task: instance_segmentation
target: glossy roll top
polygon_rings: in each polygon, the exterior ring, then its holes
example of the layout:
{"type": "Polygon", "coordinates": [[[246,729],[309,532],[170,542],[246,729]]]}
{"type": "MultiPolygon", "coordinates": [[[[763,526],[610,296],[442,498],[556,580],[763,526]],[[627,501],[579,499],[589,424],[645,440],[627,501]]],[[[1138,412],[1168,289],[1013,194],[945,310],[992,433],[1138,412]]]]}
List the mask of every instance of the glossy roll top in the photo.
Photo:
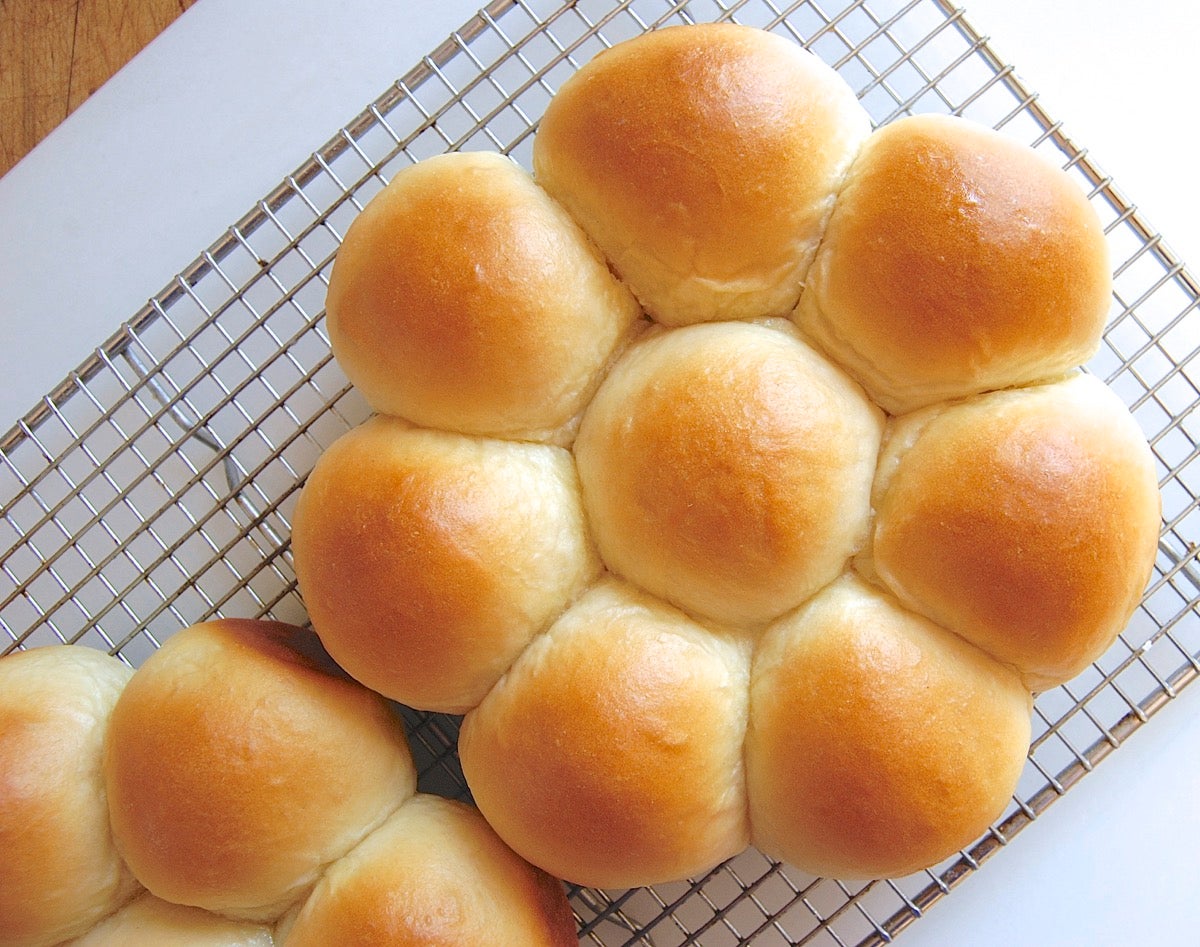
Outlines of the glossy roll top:
{"type": "Polygon", "coordinates": [[[872,134],[852,167],[840,195],[795,318],[802,330],[864,385],[875,400],[891,413],[902,413],[937,401],[1048,379],[1085,362],[1096,352],[1112,299],[1108,247],[1099,217],[1074,179],[1042,155],[996,131],[957,117],[926,115],[897,120],[872,134]]]}
{"type": "Polygon", "coordinates": [[[401,722],[381,697],[342,675],[320,652],[311,633],[280,623],[230,619],[197,624],[175,634],[138,669],[113,711],[105,748],[104,771],[112,826],[117,845],[139,881],[164,900],[249,919],[273,919],[314,885],[325,865],[344,854],[398,807],[415,790],[415,771],[401,722]]]}
{"type": "Polygon", "coordinates": [[[708,24],[653,31],[600,53],[563,84],[549,104],[535,139],[533,163],[537,181],[565,206],[606,255],[652,317],[666,325],[787,314],[795,304],[843,176],[870,128],[869,118],[841,77],[815,56],[779,35],[734,24],[708,24]]]}

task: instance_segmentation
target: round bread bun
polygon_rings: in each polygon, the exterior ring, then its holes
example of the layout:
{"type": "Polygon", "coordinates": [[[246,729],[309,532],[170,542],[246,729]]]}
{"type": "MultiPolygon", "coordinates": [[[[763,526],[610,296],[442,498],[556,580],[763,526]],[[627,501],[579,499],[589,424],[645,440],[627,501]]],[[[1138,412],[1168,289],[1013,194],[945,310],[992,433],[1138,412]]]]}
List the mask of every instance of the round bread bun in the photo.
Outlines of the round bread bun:
{"type": "Polygon", "coordinates": [[[720,323],[665,330],[639,341],[616,366],[585,413],[575,448],[586,509],[603,558],[610,569],[689,612],[725,623],[761,624],[794,607],[840,573],[867,537],[871,485],[882,429],[882,415],[848,377],[798,340],[788,322],[768,324],[720,323]]]}
{"type": "Polygon", "coordinates": [[[870,128],[869,117],[839,74],[797,44],[765,31],[731,24],[705,24],[658,29],[603,51],[562,84],[547,107],[534,141],[533,162],[536,179],[582,224],[654,319],[667,325],[788,314],[795,305],[842,178],[870,128]]]}
{"type": "Polygon", "coordinates": [[[763,638],[753,664],[746,760],[753,841],[763,852],[817,875],[846,879],[898,877],[938,863],[974,841],[1002,813],[1016,787],[1031,736],[1031,698],[1016,674],[962,639],[903,609],[890,597],[848,574],[772,627],[763,638]]]}
{"type": "Polygon", "coordinates": [[[155,895],[170,901],[252,920],[273,919],[307,892],[325,866],[348,851],[415,791],[415,772],[402,725],[385,701],[337,671],[309,632],[281,623],[228,619],[197,624],[173,635],[139,668],[114,707],[106,742],[104,768],[111,821],[118,847],[139,880],[155,895]]]}
{"type": "Polygon", "coordinates": [[[102,747],[112,709],[133,671],[117,659],[87,647],[62,645],[14,652],[0,659],[0,943],[4,947],[39,947],[60,943],[83,932],[137,894],[139,886],[118,855],[111,834],[101,769],[102,747]]]}
{"type": "Polygon", "coordinates": [[[883,451],[875,493],[876,518],[872,568],[905,604],[1017,668],[1033,690],[1043,690],[1074,677],[1110,646],[1136,608],[1153,567],[1162,520],[1154,457],[1134,419],[1116,395],[1092,375],[1078,374],[1055,384],[989,394],[912,414],[896,424],[883,451]]]}
{"type": "Polygon", "coordinates": [[[498,947],[575,947],[578,943],[575,922],[562,883],[526,863],[501,842],[476,809],[462,803],[424,794],[412,798],[353,850],[330,867],[280,941],[286,947],[324,947],[353,944],[357,947],[433,947],[437,945],[494,945],[498,947]]]}
{"type": "Polygon", "coordinates": [[[591,590],[525,651],[511,670],[464,721],[459,744],[462,766],[477,806],[503,839],[523,857],[552,874],[588,886],[615,888],[677,880],[707,869],[742,850],[749,840],[741,755],[746,716],[748,656],[741,644],[716,636],[672,608],[617,580],[607,578],[591,590]]]}
{"type": "Polygon", "coordinates": [[[434,157],[399,172],[353,221],[337,254],[327,294],[327,328],[338,363],[375,410],[407,418],[417,424],[470,433],[563,440],[562,429],[583,406],[599,373],[641,312],[630,293],[612,277],[599,254],[576,225],[514,162],[495,153],[457,153],[434,157]]]}
{"type": "Polygon", "coordinates": [[[264,924],[229,918],[193,907],[171,903],[145,893],[94,928],[69,947],[273,947],[275,942],[271,929],[264,924]]]}
{"type": "Polygon", "coordinates": [[[1039,153],[991,129],[957,117],[923,115],[899,120],[877,130],[867,141],[847,177],[794,318],[805,334],[854,375],[886,411],[901,413],[942,400],[1051,378],[1085,362],[1096,352],[1111,303],[1111,273],[1105,236],[1098,215],[1074,180],[1039,153]]]}
{"type": "Polygon", "coordinates": [[[292,546],[299,586],[316,632],[333,658],[359,681],[389,697],[419,709],[461,713],[477,704],[536,632],[558,615],[600,568],[584,527],[575,471],[569,453],[558,447],[483,439],[413,428],[398,419],[377,416],[339,438],[321,457],[304,487],[293,521],[292,546]]]}

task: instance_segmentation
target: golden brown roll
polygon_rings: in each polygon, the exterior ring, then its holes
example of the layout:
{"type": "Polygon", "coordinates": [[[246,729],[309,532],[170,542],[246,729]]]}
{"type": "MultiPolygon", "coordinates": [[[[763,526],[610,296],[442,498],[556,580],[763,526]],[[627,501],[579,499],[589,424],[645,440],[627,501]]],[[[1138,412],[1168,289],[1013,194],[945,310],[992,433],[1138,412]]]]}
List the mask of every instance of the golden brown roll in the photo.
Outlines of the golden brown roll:
{"type": "Polygon", "coordinates": [[[667,325],[786,314],[794,307],[842,177],[870,128],[868,117],[841,76],[799,45],[765,31],[731,24],[705,24],[661,29],[627,41],[599,54],[563,84],[548,105],[533,144],[535,178],[579,220],[652,316],[667,325]]]}
{"type": "Polygon", "coordinates": [[[687,610],[722,622],[761,623],[795,606],[839,574],[867,536],[871,484],[882,428],[882,415],[848,377],[795,338],[790,325],[781,320],[771,325],[724,323],[665,330],[636,344],[614,368],[585,414],[575,448],[587,512],[602,555],[610,569],[687,610]]]}
{"type": "Polygon", "coordinates": [[[154,894],[166,900],[253,920],[272,919],[307,892],[325,865],[342,856],[415,791],[415,773],[402,725],[383,699],[339,673],[309,633],[285,624],[232,619],[198,624],[172,635],[137,671],[114,708],[106,743],[104,766],[111,821],[118,847],[138,879],[154,894]]]}
{"type": "Polygon", "coordinates": [[[430,795],[416,795],[353,850],[329,868],[292,923],[281,926],[285,947],[324,947],[353,944],[357,947],[446,947],[487,944],[504,947],[574,947],[578,944],[575,923],[562,883],[529,865],[508,849],[472,806],[430,795]]]}
{"type": "Polygon", "coordinates": [[[465,717],[459,745],[463,768],[477,805],[501,837],[523,857],[558,877],[595,887],[626,887],[680,879],[710,868],[747,845],[747,813],[741,754],[746,715],[748,657],[741,644],[716,636],[680,613],[624,583],[609,579],[596,586],[527,649],[479,707],[465,717]]]}
{"type": "Polygon", "coordinates": [[[977,396],[962,403],[920,411],[896,423],[883,452],[875,492],[874,570],[906,604],[1020,670],[1029,686],[1038,691],[1072,678],[1105,650],[1128,621],[1151,574],[1161,525],[1161,506],[1153,457],[1142,433],[1120,399],[1093,376],[1079,374],[1055,384],[977,396]]]}
{"type": "Polygon", "coordinates": [[[563,428],[582,407],[599,373],[640,312],[631,294],[612,277],[598,253],[562,209],[549,199],[515,163],[495,153],[457,153],[432,158],[399,172],[354,220],[336,257],[327,296],[328,331],[335,356],[346,374],[377,411],[404,417],[418,424],[478,434],[564,439],[563,428]]]}
{"type": "Polygon", "coordinates": [[[848,575],[772,627],[765,635],[753,664],[746,760],[753,840],[762,851],[814,874],[845,879],[896,877],[936,864],[974,841],[1002,813],[1018,781],[1029,745],[1031,698],[1016,674],[962,639],[903,609],[891,597],[848,575]]]}
{"type": "Polygon", "coordinates": [[[880,405],[896,414],[941,400],[1046,379],[1084,363],[1096,351],[1111,303],[1111,280],[1107,247],[1099,217],[1073,179],[1037,152],[990,129],[959,118],[929,115],[898,120],[876,131],[866,142],[842,189],[795,317],[805,334],[860,380],[880,405]]]}
{"type": "Polygon", "coordinates": [[[377,417],[342,436],[322,455],[306,484],[295,513],[292,544],[299,585],[313,625],[331,655],[355,678],[389,697],[418,708],[460,713],[476,705],[535,633],[551,621],[597,572],[598,564],[585,531],[575,472],[568,452],[558,447],[487,440],[412,428],[397,419],[377,417]]]}
{"type": "Polygon", "coordinates": [[[17,651],[0,659],[0,946],[40,947],[59,943],[81,933],[134,896],[139,887],[117,853],[110,830],[101,767],[102,747],[111,712],[132,671],[117,659],[87,647],[63,645],[17,651]]]}
{"type": "Polygon", "coordinates": [[[271,929],[264,924],[228,918],[197,908],[164,901],[148,893],[144,894],[102,922],[77,941],[72,942],[71,947],[273,947],[274,941],[271,929]]]}

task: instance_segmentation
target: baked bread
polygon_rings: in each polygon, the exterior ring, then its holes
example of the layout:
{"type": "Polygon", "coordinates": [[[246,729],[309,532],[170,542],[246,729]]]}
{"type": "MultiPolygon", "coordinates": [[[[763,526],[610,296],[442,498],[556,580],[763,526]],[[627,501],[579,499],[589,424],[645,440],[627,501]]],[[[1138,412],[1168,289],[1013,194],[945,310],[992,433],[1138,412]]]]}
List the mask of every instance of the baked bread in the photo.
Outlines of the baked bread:
{"type": "Polygon", "coordinates": [[[344,435],[325,452],[306,483],[293,518],[292,549],[299,586],[315,630],[332,656],[355,678],[387,696],[421,709],[461,713],[477,704],[533,636],[554,618],[596,573],[599,565],[585,531],[575,472],[568,453],[557,447],[479,439],[414,428],[397,419],[379,416],[344,435]]]}
{"type": "Polygon", "coordinates": [[[99,924],[85,935],[72,943],[69,947],[273,947],[275,941],[270,927],[265,924],[229,918],[196,908],[167,902],[148,893],[144,894],[99,924]]]}
{"type": "Polygon", "coordinates": [[[513,161],[490,153],[457,153],[436,157],[401,171],[353,222],[336,257],[327,296],[327,327],[339,363],[374,409],[423,425],[472,433],[559,440],[590,394],[597,376],[640,314],[634,298],[613,277],[577,225],[513,161]]]}
{"type": "Polygon", "coordinates": [[[870,119],[840,75],[796,44],[766,31],[725,23],[665,28],[628,40],[602,52],[563,83],[548,105],[534,141],[533,163],[536,179],[584,228],[651,315],[665,325],[788,314],[795,305],[842,178],[870,128],[870,119]]]}
{"type": "Polygon", "coordinates": [[[135,895],[140,887],[122,861],[112,840],[101,773],[101,753],[112,709],[132,673],[128,666],[105,653],[84,647],[52,646],[15,652],[0,659],[0,864],[0,944],[4,947],[38,947],[60,943],[82,933],[135,895]]]}
{"type": "Polygon", "coordinates": [[[295,917],[281,923],[279,943],[285,947],[322,947],[343,944],[359,947],[432,947],[436,945],[494,945],[498,947],[575,947],[578,943],[575,923],[562,883],[527,864],[503,844],[474,807],[431,795],[417,794],[349,853],[331,865],[295,917]]]}
{"type": "Polygon", "coordinates": [[[796,606],[840,573],[865,540],[870,509],[870,488],[882,431],[882,415],[847,376],[780,327],[733,322],[685,327],[644,338],[617,364],[587,409],[575,447],[586,510],[607,567],[688,611],[725,623],[760,624],[796,606]]]}
{"type": "MultiPolygon", "coordinates": [[[[332,448],[306,484],[294,524],[297,572],[317,630],[355,676],[417,706],[466,712],[459,744],[464,774],[480,810],[511,849],[546,871],[585,885],[614,888],[676,880],[704,872],[749,843],[810,870],[857,878],[907,872],[941,863],[1003,813],[1028,747],[1030,692],[1077,672],[1116,636],[1149,577],[1159,523],[1152,455],[1127,411],[1093,379],[1067,377],[1097,346],[1110,290],[1102,233],[1082,191],[1031,151],[957,118],[906,119],[874,132],[842,80],[787,40],[743,26],[666,28],[602,52],[554,95],[533,143],[534,178],[579,222],[647,310],[652,326],[634,325],[590,378],[576,416],[547,447],[532,434],[485,438],[454,410],[431,431],[380,417],[332,448]]],[[[430,235],[411,277],[461,283],[479,252],[485,269],[505,251],[479,222],[466,254],[454,226],[430,235]]],[[[387,298],[390,273],[356,243],[331,297],[387,298]]],[[[499,310],[526,313],[528,283],[494,278],[488,297],[499,310]]],[[[510,339],[490,335],[489,359],[520,361],[510,339]]],[[[437,338],[438,326],[416,326],[414,338],[437,338]]],[[[557,339],[570,326],[553,318],[548,331],[557,339]]]]}
{"type": "Polygon", "coordinates": [[[1127,624],[1140,599],[1156,554],[1162,512],[1154,459],[1141,430],[1118,397],[1094,376],[1078,374],[1058,383],[992,393],[910,414],[894,425],[880,463],[874,501],[873,570],[902,601],[1019,670],[1031,688],[1041,691],[1071,679],[1103,653],[1127,624]]]}
{"type": "Polygon", "coordinates": [[[509,673],[463,721],[459,749],[464,772],[479,810],[514,850],[556,876],[598,888],[623,887],[676,880],[704,870],[744,849],[749,835],[741,756],[746,720],[748,650],[741,642],[716,635],[672,608],[615,579],[600,582],[524,652],[509,673]]]}
{"type": "Polygon", "coordinates": [[[1074,180],[1037,152],[1000,133],[964,119],[936,114],[898,119],[870,136],[847,176],[795,317],[804,333],[859,380],[881,406],[895,414],[946,399],[1048,379],[1085,362],[1096,352],[1111,305],[1111,273],[1105,236],[1098,215],[1074,180]]]}
{"type": "Polygon", "coordinates": [[[139,881],[159,898],[245,919],[272,920],[307,892],[327,864],[346,853],[415,791],[415,772],[402,724],[382,698],[341,674],[321,653],[312,634],[285,624],[230,619],[202,623],[176,633],[136,671],[113,710],[105,744],[104,772],[112,829],[119,849],[139,881]]]}
{"type": "Polygon", "coordinates": [[[753,841],[764,852],[814,874],[838,878],[899,877],[932,865],[976,840],[1004,811],[1023,767],[1030,740],[1031,697],[1017,674],[954,634],[904,610],[893,598],[848,574],[768,629],[756,653],[752,675],[746,759],[753,841]]]}

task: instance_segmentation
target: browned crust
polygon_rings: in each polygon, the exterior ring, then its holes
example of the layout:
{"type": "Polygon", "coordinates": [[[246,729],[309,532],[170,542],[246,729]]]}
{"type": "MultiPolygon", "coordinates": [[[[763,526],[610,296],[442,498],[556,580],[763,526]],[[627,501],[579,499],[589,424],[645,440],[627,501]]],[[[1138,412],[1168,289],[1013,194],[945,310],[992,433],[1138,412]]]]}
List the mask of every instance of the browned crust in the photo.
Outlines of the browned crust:
{"type": "Polygon", "coordinates": [[[1064,383],[989,395],[908,420],[892,435],[877,493],[873,562],[880,575],[907,603],[1021,670],[1031,686],[1041,690],[1075,676],[1109,646],[1128,621],[1150,575],[1156,553],[1161,505],[1152,456],[1143,436],[1122,403],[1098,380],[1081,374],[1064,383]]]}
{"type": "Polygon", "coordinates": [[[556,447],[485,440],[415,428],[381,415],[347,433],[326,450],[306,483],[294,517],[292,540],[298,582],[313,625],[332,655],[358,680],[392,698],[418,708],[461,713],[477,704],[530,639],[566,606],[598,569],[586,532],[570,455],[556,447]]]}
{"type": "Polygon", "coordinates": [[[894,600],[848,576],[769,630],[753,666],[747,763],[754,842],[766,852],[815,874],[840,878],[898,877],[937,863],[977,838],[1002,812],[1016,786],[1030,740],[1030,697],[1017,675],[956,636],[900,608],[894,600]]]}
{"type": "Polygon", "coordinates": [[[947,116],[918,116],[887,125],[869,137],[840,194],[797,317],[800,327],[854,374],[886,409],[898,413],[938,400],[1044,379],[1085,362],[1096,350],[1110,307],[1111,282],[1107,246],[1098,215],[1074,180],[1036,152],[988,128],[947,116]]]}
{"type": "Polygon", "coordinates": [[[134,675],[113,712],[105,748],[104,769],[111,821],[118,846],[140,882],[163,899],[254,919],[272,919],[314,882],[322,867],[345,852],[413,792],[416,779],[403,728],[382,698],[343,676],[332,674],[291,644],[309,633],[281,623],[229,619],[196,625],[175,634],[134,675]]]}
{"type": "Polygon", "coordinates": [[[846,83],[818,59],[795,44],[760,30],[725,23],[658,30],[604,51],[562,85],[548,106],[533,146],[536,179],[568,209],[606,254],[652,315],[667,324],[786,313],[794,304],[841,178],[870,124],[846,83]]]}
{"type": "Polygon", "coordinates": [[[606,581],[586,595],[524,653],[512,670],[464,722],[459,753],[477,805],[500,834],[521,855],[556,876],[597,887],[621,887],[675,880],[705,869],[743,849],[748,839],[740,757],[745,722],[746,668],[741,650],[716,638],[674,610],[623,584],[606,581]]]}

